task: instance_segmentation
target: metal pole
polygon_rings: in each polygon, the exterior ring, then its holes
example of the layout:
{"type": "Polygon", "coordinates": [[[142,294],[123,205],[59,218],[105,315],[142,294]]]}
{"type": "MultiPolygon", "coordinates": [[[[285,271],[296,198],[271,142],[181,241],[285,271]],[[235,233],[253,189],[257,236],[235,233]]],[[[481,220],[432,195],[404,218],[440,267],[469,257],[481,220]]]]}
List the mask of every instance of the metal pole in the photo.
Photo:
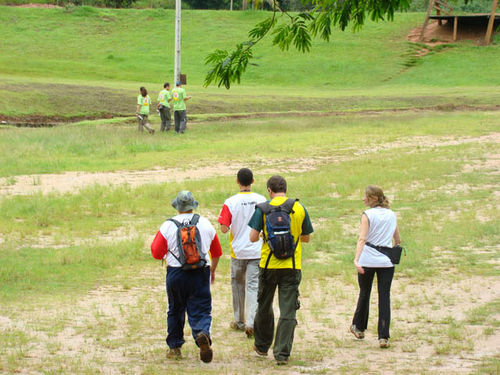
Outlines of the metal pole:
{"type": "Polygon", "coordinates": [[[176,0],[176,6],[175,29],[175,52],[174,73],[174,85],[180,80],[181,66],[181,0],[176,0]]]}
{"type": "Polygon", "coordinates": [[[234,10],[233,9],[233,0],[231,0],[230,3],[230,11],[234,10]]]}

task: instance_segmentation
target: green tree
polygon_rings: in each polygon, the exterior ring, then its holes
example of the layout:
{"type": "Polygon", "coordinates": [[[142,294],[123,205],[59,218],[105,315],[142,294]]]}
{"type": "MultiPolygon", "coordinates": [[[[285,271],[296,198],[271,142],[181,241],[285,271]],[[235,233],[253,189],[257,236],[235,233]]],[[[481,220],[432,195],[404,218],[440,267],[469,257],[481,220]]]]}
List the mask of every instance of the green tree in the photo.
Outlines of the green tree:
{"type": "Polygon", "coordinates": [[[311,4],[312,9],[295,14],[291,14],[281,8],[278,0],[273,0],[272,15],[256,25],[248,32],[249,40],[237,44],[234,50],[217,50],[208,55],[204,62],[211,67],[205,78],[205,86],[212,84],[220,86],[224,85],[228,90],[233,82],[239,83],[244,72],[253,56],[252,49],[258,43],[268,34],[273,35],[272,43],[282,50],[288,50],[291,46],[304,53],[310,51],[312,38],[318,36],[324,40],[329,41],[333,28],[338,27],[343,31],[350,23],[355,31],[359,31],[368,16],[372,21],[385,20],[393,20],[395,11],[406,11],[410,6],[412,0],[311,0],[302,0],[304,5],[311,4]],[[286,21],[278,24],[277,19],[280,14],[286,21]]]}

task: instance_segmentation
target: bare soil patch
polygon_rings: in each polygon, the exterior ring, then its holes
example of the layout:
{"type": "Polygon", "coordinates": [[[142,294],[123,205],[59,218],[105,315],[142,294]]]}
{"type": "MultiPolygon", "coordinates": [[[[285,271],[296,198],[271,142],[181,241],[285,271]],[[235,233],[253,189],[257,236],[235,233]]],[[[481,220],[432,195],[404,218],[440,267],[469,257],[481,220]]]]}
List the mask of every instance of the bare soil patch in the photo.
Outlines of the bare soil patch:
{"type": "MultiPolygon", "coordinates": [[[[147,184],[154,184],[170,182],[179,182],[189,179],[198,180],[218,176],[230,176],[239,168],[244,166],[236,164],[230,165],[220,163],[206,166],[190,171],[177,168],[166,169],[162,168],[155,168],[151,170],[135,171],[100,172],[96,173],[80,172],[67,172],[59,174],[42,174],[24,175],[6,178],[0,178],[0,195],[29,195],[37,192],[48,193],[77,193],[80,189],[95,185],[107,185],[116,186],[125,184],[135,187],[147,184]]],[[[353,150],[353,156],[339,156],[290,159],[274,161],[272,165],[259,162],[251,166],[260,173],[291,172],[302,172],[316,169],[320,165],[345,161],[361,155],[398,148],[403,148],[411,152],[414,147],[441,147],[472,143],[500,143],[500,133],[493,133],[478,137],[443,137],[419,136],[408,138],[395,142],[372,145],[368,148],[353,150]]]]}
{"type": "MultiPolygon", "coordinates": [[[[456,43],[453,40],[453,23],[451,22],[443,21],[442,25],[439,25],[437,20],[431,20],[426,28],[424,35],[424,40],[421,42],[420,38],[423,27],[419,27],[411,30],[406,39],[411,42],[420,42],[431,46],[435,46],[441,44],[456,43]]],[[[464,20],[460,20],[458,26],[457,41],[470,40],[474,41],[477,44],[484,44],[484,39],[487,25],[468,23],[464,20]]]]}
{"type": "Polygon", "coordinates": [[[72,116],[68,117],[58,116],[29,115],[23,116],[9,116],[0,114],[0,124],[11,125],[19,127],[50,127],[64,125],[64,124],[73,123],[86,120],[109,119],[116,117],[123,117],[123,115],[107,113],[104,113],[99,115],[72,116]]]}
{"type": "Polygon", "coordinates": [[[62,7],[57,5],[51,4],[46,4],[32,3],[28,3],[30,4],[15,5],[15,7],[26,8],[62,8],[62,7]]]}

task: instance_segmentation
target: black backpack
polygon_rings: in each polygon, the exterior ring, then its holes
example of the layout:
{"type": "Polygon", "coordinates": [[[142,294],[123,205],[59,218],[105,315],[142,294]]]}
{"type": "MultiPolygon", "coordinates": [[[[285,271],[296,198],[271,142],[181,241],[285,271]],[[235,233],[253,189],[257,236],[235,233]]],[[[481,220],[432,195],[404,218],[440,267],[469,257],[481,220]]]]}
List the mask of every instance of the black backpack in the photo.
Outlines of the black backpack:
{"type": "Polygon", "coordinates": [[[276,206],[271,205],[267,202],[261,203],[255,206],[261,209],[266,218],[266,223],[267,239],[264,231],[264,239],[268,244],[270,249],[270,253],[266,262],[265,269],[267,269],[272,254],[278,259],[282,260],[292,258],[293,268],[295,270],[295,252],[300,236],[298,236],[297,241],[295,241],[291,233],[291,219],[290,215],[293,211],[293,206],[298,199],[287,199],[282,205],[276,206]]]}
{"type": "Polygon", "coordinates": [[[206,263],[205,255],[202,253],[201,238],[198,228],[196,226],[199,220],[200,216],[196,214],[194,214],[191,220],[186,223],[181,223],[172,218],[168,220],[173,222],[177,227],[177,246],[179,253],[179,257],[175,256],[171,251],[172,256],[178,260],[183,270],[192,270],[205,267],[207,262],[206,263]]]}

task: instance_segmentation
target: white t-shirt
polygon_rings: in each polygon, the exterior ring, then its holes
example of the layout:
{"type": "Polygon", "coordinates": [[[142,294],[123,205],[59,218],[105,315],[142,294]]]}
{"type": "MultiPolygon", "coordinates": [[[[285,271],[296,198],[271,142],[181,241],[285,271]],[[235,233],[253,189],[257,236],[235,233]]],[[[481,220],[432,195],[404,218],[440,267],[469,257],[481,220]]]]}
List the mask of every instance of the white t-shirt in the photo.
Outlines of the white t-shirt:
{"type": "Polygon", "coordinates": [[[255,205],[266,201],[265,197],[257,193],[251,192],[240,192],[225,201],[218,220],[220,224],[230,227],[231,234],[230,239],[231,254],[233,258],[242,259],[259,259],[261,255],[262,240],[253,243],[249,241],[249,236],[251,228],[247,225],[255,210],[255,205]]]}
{"type": "MultiPolygon", "coordinates": [[[[367,210],[363,213],[367,216],[369,223],[369,228],[366,240],[365,241],[377,246],[392,247],[392,239],[397,226],[397,222],[396,217],[393,211],[387,208],[375,207],[367,210]]],[[[364,244],[364,246],[358,262],[361,267],[375,267],[384,268],[393,267],[393,265],[388,257],[377,250],[364,244]]]]}
{"type": "MultiPolygon", "coordinates": [[[[177,241],[177,228],[176,224],[168,220],[161,225],[160,230],[161,233],[168,243],[168,251],[166,260],[168,265],[174,267],[181,267],[181,265],[177,259],[170,253],[173,253],[178,259],[180,256],[177,241]]],[[[210,264],[210,259],[209,252],[211,244],[216,234],[216,231],[209,221],[205,218],[200,216],[199,220],[196,226],[200,232],[202,249],[201,250],[202,254],[204,254],[208,267],[210,264]]],[[[194,214],[192,213],[183,213],[172,218],[181,223],[190,222],[194,214]]]]}

